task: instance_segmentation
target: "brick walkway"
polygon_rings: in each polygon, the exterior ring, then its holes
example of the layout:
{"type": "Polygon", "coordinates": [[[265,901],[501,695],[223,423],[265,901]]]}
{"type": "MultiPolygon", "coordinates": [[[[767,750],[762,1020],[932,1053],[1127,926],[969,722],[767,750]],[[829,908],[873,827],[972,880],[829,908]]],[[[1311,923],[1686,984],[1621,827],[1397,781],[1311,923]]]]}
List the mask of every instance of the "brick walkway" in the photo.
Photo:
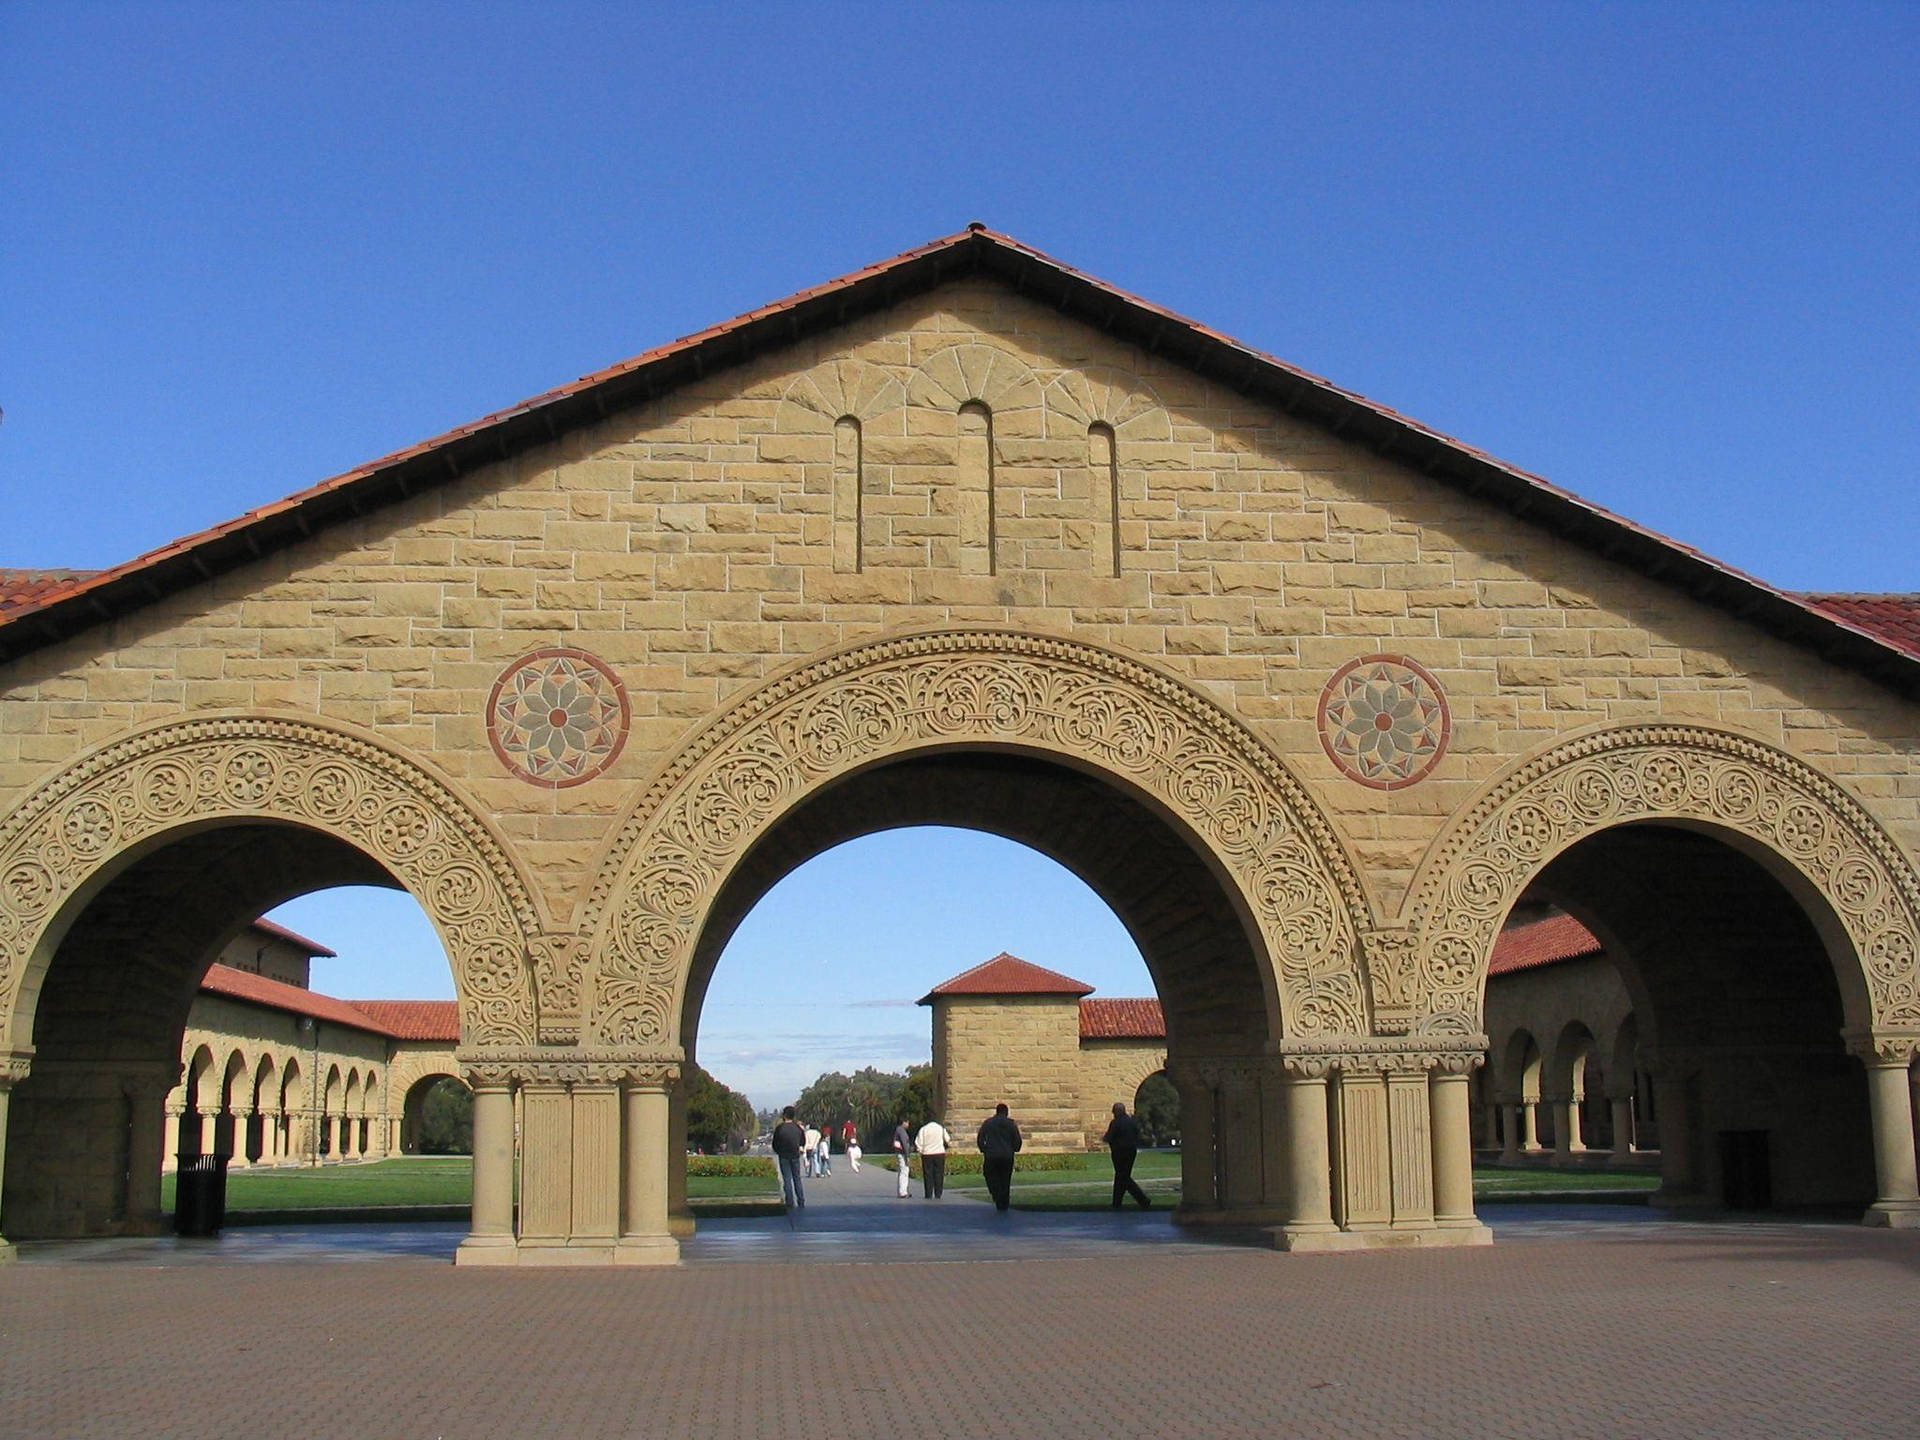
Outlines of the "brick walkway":
{"type": "MultiPolygon", "coordinates": [[[[0,1270],[0,1434],[27,1436],[995,1436],[1701,1436],[1914,1434],[1920,1419],[1912,1334],[1920,1309],[1920,1236],[1842,1227],[1592,1226],[1555,1240],[1544,1229],[1484,1251],[1299,1257],[1239,1248],[1113,1244],[1101,1255],[969,1261],[942,1241],[945,1263],[825,1263],[771,1245],[764,1263],[705,1263],[657,1272],[461,1272],[426,1256],[273,1263],[107,1264],[49,1258],[0,1270]]],[[[1026,1216],[1030,1241],[1046,1220],[1026,1216]]]]}

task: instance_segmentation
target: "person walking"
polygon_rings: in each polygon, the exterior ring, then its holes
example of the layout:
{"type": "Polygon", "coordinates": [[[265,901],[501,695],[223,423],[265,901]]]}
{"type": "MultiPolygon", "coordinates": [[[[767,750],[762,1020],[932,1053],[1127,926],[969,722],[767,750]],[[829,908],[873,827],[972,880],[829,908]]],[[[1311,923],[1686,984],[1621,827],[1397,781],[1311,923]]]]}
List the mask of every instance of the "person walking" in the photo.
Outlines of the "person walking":
{"type": "Polygon", "coordinates": [[[1015,1156],[1022,1146],[1022,1137],[1016,1122],[1010,1118],[1008,1106],[1004,1102],[996,1105],[994,1115],[984,1122],[977,1133],[976,1144],[983,1158],[982,1167],[986,1185],[998,1211],[1007,1212],[1010,1207],[1010,1185],[1015,1163],[1015,1156]]]}
{"type": "Polygon", "coordinates": [[[937,1118],[930,1118],[921,1128],[915,1138],[915,1146],[922,1158],[923,1172],[923,1198],[943,1198],[947,1153],[952,1143],[951,1134],[937,1118]]]}
{"type": "Polygon", "coordinates": [[[913,1140],[905,1119],[901,1116],[896,1125],[891,1142],[897,1161],[897,1198],[908,1198],[910,1190],[910,1160],[913,1149],[913,1140]]]}
{"type": "Polygon", "coordinates": [[[832,1130],[830,1126],[818,1134],[816,1168],[820,1176],[831,1176],[831,1140],[832,1130]]]}
{"type": "Polygon", "coordinates": [[[1137,1120],[1128,1114],[1124,1104],[1116,1101],[1112,1108],[1113,1117],[1102,1138],[1110,1150],[1114,1174],[1111,1208],[1121,1209],[1124,1195],[1130,1194],[1142,1209],[1151,1208],[1151,1199],[1132,1177],[1140,1142],[1140,1130],[1137,1120]]]}
{"type": "Polygon", "coordinates": [[[804,1131],[804,1167],[808,1178],[818,1178],[818,1148],[820,1137],[820,1131],[808,1122],[804,1131]]]}
{"type": "Polygon", "coordinates": [[[801,1155],[806,1134],[796,1122],[794,1106],[783,1109],[781,1122],[775,1127],[771,1137],[771,1147],[776,1157],[781,1180],[783,1200],[791,1209],[805,1208],[801,1155]]]}

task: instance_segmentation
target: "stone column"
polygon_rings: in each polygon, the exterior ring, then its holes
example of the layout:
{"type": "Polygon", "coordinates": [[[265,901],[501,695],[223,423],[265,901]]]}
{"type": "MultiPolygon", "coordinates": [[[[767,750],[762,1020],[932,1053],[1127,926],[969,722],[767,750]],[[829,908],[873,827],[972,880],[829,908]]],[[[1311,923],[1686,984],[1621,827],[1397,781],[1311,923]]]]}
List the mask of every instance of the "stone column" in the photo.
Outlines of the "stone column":
{"type": "Polygon", "coordinates": [[[1215,1075],[1219,1100],[1218,1128],[1221,1169],[1221,1199],[1224,1207],[1235,1212],[1235,1221],[1258,1222],[1264,1187],[1258,1061],[1233,1061],[1218,1066],[1215,1075]]]}
{"type": "Polygon", "coordinates": [[[1520,1103],[1520,1148],[1523,1153],[1536,1154],[1544,1150],[1537,1136],[1537,1100],[1527,1099],[1520,1103]]]}
{"type": "Polygon", "coordinates": [[[247,1154],[248,1131],[252,1112],[251,1107],[236,1107],[231,1111],[232,1127],[232,1150],[229,1165],[230,1169],[246,1168],[250,1164],[247,1154]]]}
{"type": "Polygon", "coordinates": [[[665,1157],[668,1191],[669,1230],[672,1235],[682,1239],[691,1237],[696,1231],[696,1222],[689,1205],[687,1191],[687,1077],[683,1075],[667,1088],[668,1112],[668,1135],[665,1157]]]}
{"type": "Polygon", "coordinates": [[[1328,1077],[1331,1065],[1323,1059],[1290,1056],[1284,1063],[1280,1084],[1285,1115],[1286,1219],[1277,1238],[1283,1249],[1311,1249],[1316,1238],[1339,1234],[1332,1217],[1331,1161],[1329,1149],[1328,1077]]]}
{"type": "Polygon", "coordinates": [[[1920,1180],[1916,1174],[1914,1118],[1910,1074],[1915,1042],[1912,1036],[1866,1038],[1854,1047],[1866,1065],[1875,1161],[1877,1198],[1862,1219],[1865,1224],[1889,1228],[1920,1228],[1920,1180]]]}
{"type": "Polygon", "coordinates": [[[1216,1188],[1215,1125],[1215,1096],[1196,1063],[1179,1062],[1168,1065],[1167,1074],[1179,1093],[1181,1110],[1181,1146],[1182,1196],[1177,1218],[1187,1221],[1215,1218],[1220,1207],[1216,1188]]]}
{"type": "Polygon", "coordinates": [[[567,1084],[555,1067],[542,1067],[523,1074],[520,1087],[524,1117],[521,1148],[520,1239],[521,1249],[563,1247],[570,1233],[572,1189],[572,1106],[567,1084]]]}
{"type": "Polygon", "coordinates": [[[1523,1106],[1520,1101],[1509,1100],[1504,1104],[1505,1124],[1500,1160],[1505,1164],[1517,1164],[1520,1158],[1522,1115],[1523,1106]]]}
{"type": "MultiPolygon", "coordinates": [[[[1431,1230],[1434,1224],[1433,1160],[1435,1143],[1431,1120],[1431,1088],[1426,1062],[1418,1058],[1401,1062],[1387,1074],[1387,1108],[1390,1166],[1391,1226],[1397,1230],[1431,1230]]],[[[1470,1166],[1471,1140],[1469,1131],[1462,1133],[1470,1166]]],[[[1462,1109],[1461,1119],[1467,1119],[1469,1111],[1462,1109]]]]}
{"type": "Polygon", "coordinates": [[[163,1170],[171,1171],[177,1168],[182,1119],[186,1111],[184,1101],[169,1101],[166,1105],[161,1161],[163,1170]]]}
{"type": "Polygon", "coordinates": [[[680,1080],[678,1068],[663,1066],[636,1067],[628,1072],[624,1090],[624,1161],[621,1234],[615,1252],[616,1263],[650,1265],[677,1263],[680,1248],[670,1229],[668,1177],[671,1132],[670,1093],[680,1080]]]}
{"type": "Polygon", "coordinates": [[[1617,1160],[1626,1160],[1634,1153],[1633,1138],[1633,1107],[1631,1094],[1609,1096],[1613,1137],[1612,1155],[1617,1160]]]}
{"type": "Polygon", "coordinates": [[[121,1085],[128,1102],[130,1115],[125,1232],[133,1234],[158,1234],[164,1229],[161,1205],[161,1177],[168,1120],[165,1100],[177,1081],[179,1067],[162,1065],[157,1074],[140,1074],[124,1077],[121,1085]]]}
{"type": "Polygon", "coordinates": [[[1575,1157],[1586,1152],[1582,1138],[1580,1104],[1576,1097],[1563,1097],[1554,1099],[1555,1141],[1554,1153],[1556,1165],[1570,1165],[1577,1163],[1575,1157]]]}
{"type": "Polygon", "coordinates": [[[513,1264],[515,1260],[514,1193],[515,1150],[513,1085],[510,1071],[491,1068],[467,1071],[466,1079],[473,1093],[473,1150],[472,1213],[470,1233],[456,1252],[457,1265],[513,1264]]]}
{"type": "MultiPolygon", "coordinates": [[[[0,1176],[4,1176],[6,1146],[11,1092],[14,1086],[27,1077],[30,1069],[30,1056],[17,1052],[0,1056],[0,1176]]],[[[17,1251],[4,1237],[5,1213],[0,1212],[0,1264],[13,1263],[17,1258],[17,1251]]]]}
{"type": "Polygon", "coordinates": [[[1649,1204],[1657,1206],[1695,1206],[1709,1203],[1709,1198],[1701,1190],[1701,1178],[1696,1171],[1693,1158],[1692,1127],[1694,1118],[1689,1112],[1686,1077],[1669,1061],[1655,1070],[1653,1079],[1661,1129],[1661,1184],[1649,1199],[1649,1204]]]}
{"type": "Polygon", "coordinates": [[[1387,1080],[1376,1056],[1363,1055],[1350,1062],[1343,1060],[1335,1072],[1334,1106],[1337,1123],[1334,1168],[1338,1206],[1336,1215],[1342,1229],[1350,1233],[1388,1229],[1392,1219],[1392,1158],[1387,1080]]]}
{"type": "Polygon", "coordinates": [[[1471,1233],[1473,1243],[1491,1243],[1492,1234],[1477,1218],[1474,1208],[1470,1114],[1470,1076],[1481,1057],[1477,1055],[1441,1056],[1432,1072],[1430,1086],[1434,1225],[1443,1230],[1471,1233]]]}
{"type": "Polygon", "coordinates": [[[200,1133],[200,1148],[198,1154],[209,1155],[216,1153],[218,1142],[218,1126],[219,1116],[218,1112],[206,1112],[199,1117],[200,1133]]]}

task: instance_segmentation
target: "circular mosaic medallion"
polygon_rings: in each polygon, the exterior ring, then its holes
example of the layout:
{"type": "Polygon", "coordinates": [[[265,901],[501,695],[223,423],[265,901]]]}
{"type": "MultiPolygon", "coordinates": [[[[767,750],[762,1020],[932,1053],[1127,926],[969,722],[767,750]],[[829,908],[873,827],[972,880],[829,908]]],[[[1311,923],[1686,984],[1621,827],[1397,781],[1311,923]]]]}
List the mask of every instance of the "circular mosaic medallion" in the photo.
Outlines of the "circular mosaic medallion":
{"type": "Polygon", "coordinates": [[[624,687],[610,668],[597,657],[576,649],[556,648],[533,652],[510,665],[495,684],[487,708],[487,730],[494,750],[508,770],[528,783],[557,789],[584,783],[609,769],[625,744],[630,724],[630,707],[624,687]]]}
{"type": "Polygon", "coordinates": [[[1318,725],[1323,746],[1337,768],[1352,780],[1371,788],[1390,790],[1408,787],[1426,777],[1443,757],[1450,734],[1450,715],[1438,681],[1430,672],[1406,656],[1370,655],[1349,662],[1334,674],[1320,695],[1318,725]]]}

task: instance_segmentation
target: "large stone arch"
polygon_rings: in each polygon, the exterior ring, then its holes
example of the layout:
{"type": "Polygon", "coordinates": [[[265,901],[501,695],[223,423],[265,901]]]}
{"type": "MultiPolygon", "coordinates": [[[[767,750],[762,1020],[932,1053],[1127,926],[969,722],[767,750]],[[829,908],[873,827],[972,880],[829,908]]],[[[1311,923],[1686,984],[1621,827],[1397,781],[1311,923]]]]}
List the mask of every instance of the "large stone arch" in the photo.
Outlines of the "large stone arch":
{"type": "Polygon", "coordinates": [[[613,838],[583,918],[597,962],[591,1023],[602,1047],[672,1049],[697,941],[719,887],[756,840],[808,792],[882,760],[918,752],[975,747],[1023,750],[1103,775],[1143,796],[1184,826],[1242,902],[1265,949],[1283,1033],[1292,1040],[1369,1034],[1368,998],[1359,947],[1370,913],[1357,873],[1331,827],[1299,783],[1240,723],[1187,686],[1130,658],[1064,638],[998,631],[952,630],[870,641],[811,663],[748,694],[691,737],[655,780],[613,838]]]}
{"type": "Polygon", "coordinates": [[[469,1045],[525,1045],[535,1040],[535,1002],[528,969],[529,937],[538,927],[531,895],[501,842],[471,805],[415,761],[375,739],[311,721],[251,715],[168,722],[112,742],[69,766],[25,796],[0,825],[0,1009],[15,1049],[30,1045],[35,997],[65,926],[122,861],[176,834],[226,821],[283,822],[333,836],[379,863],[428,913],[447,948],[461,1002],[463,1039],[469,1045]]]}
{"type": "Polygon", "coordinates": [[[1920,1031],[1920,879],[1885,828],[1841,787],[1802,760],[1748,736],[1702,727],[1652,724],[1610,728],[1561,741],[1497,778],[1449,823],[1422,862],[1410,889],[1407,913],[1417,949],[1422,1034],[1471,1035],[1480,1031],[1482,998],[1494,940],[1513,902],[1553,859],[1587,836],[1622,823],[1664,821],[1718,832],[1769,858],[1821,901],[1843,933],[1835,959],[1850,1025],[1880,1034],[1920,1031]]]}

